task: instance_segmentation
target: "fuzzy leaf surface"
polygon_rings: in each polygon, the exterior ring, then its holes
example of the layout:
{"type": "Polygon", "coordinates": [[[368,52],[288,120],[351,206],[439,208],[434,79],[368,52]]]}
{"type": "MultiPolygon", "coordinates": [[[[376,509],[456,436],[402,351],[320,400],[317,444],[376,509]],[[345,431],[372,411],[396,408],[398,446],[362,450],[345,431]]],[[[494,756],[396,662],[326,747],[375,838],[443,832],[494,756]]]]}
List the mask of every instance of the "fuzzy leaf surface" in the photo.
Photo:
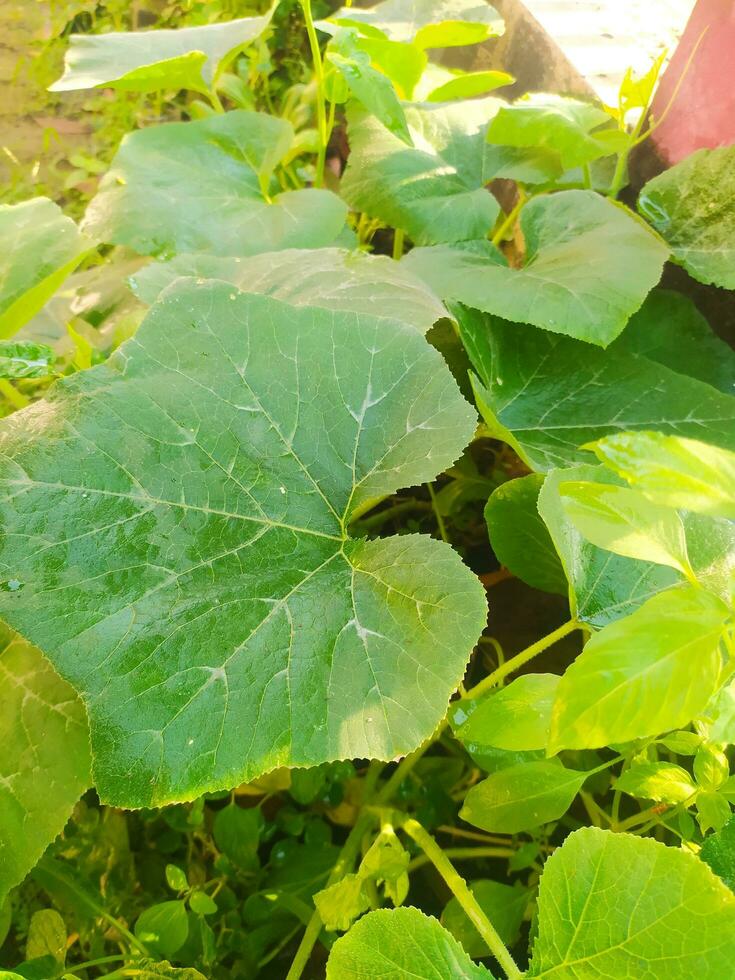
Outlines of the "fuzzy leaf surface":
{"type": "Polygon", "coordinates": [[[423,482],[452,463],[472,436],[476,420],[439,355],[414,328],[398,321],[287,305],[270,297],[242,294],[229,284],[187,280],[169,290],[132,339],[102,365],[58,383],[47,399],[4,421],[1,433],[4,538],[0,552],[0,574],[20,585],[0,594],[2,615],[39,645],[85,698],[90,718],[96,782],[103,799],[135,807],[194,797],[205,791],[230,787],[282,765],[308,766],[339,758],[392,758],[417,746],[438,725],[486,618],[481,584],[447,545],[417,534],[380,540],[350,539],[345,529],[353,514],[400,487],[423,482]]]}
{"type": "Polygon", "coordinates": [[[688,980],[695,976],[715,978],[729,974],[735,953],[735,897],[695,855],[653,840],[589,827],[574,832],[546,863],[540,886],[538,931],[528,976],[558,980],[581,980],[588,977],[688,980]]]}

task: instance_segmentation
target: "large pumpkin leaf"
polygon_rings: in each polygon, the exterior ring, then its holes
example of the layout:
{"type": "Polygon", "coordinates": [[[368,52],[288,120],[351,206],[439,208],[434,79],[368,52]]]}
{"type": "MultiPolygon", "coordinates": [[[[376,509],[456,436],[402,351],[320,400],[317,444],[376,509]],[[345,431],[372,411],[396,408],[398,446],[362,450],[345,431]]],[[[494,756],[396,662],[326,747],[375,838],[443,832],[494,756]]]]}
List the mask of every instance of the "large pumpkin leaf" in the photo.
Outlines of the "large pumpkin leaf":
{"type": "Polygon", "coordinates": [[[385,0],[367,9],[344,7],[329,18],[339,24],[357,27],[369,36],[385,37],[398,42],[411,42],[420,48],[460,46],[480,42],[503,33],[503,22],[496,10],[481,0],[385,0]]]}
{"type": "Polygon", "coordinates": [[[694,977],[717,978],[729,975],[735,955],[735,897],[698,858],[691,853],[648,839],[586,827],[573,833],[547,862],[541,880],[538,904],[538,931],[528,976],[568,980],[592,977],[690,980],[694,977]]]}
{"type": "Polygon", "coordinates": [[[206,92],[211,85],[221,63],[229,53],[232,57],[240,49],[261,35],[269,24],[273,13],[274,6],[263,15],[194,27],[100,34],[72,34],[65,58],[64,75],[49,87],[51,91],[64,91],[104,86],[123,90],[147,92],[164,88],[175,89],[185,88],[206,92]]]}
{"type": "Polygon", "coordinates": [[[642,190],[638,204],[641,213],[671,246],[674,257],[696,280],[735,290],[735,211],[731,205],[735,188],[735,145],[712,150],[702,149],[648,182],[642,190]]]}
{"type": "Polygon", "coordinates": [[[451,977],[463,980],[492,980],[491,975],[485,967],[474,963],[457,941],[437,920],[412,907],[403,907],[391,910],[383,909],[371,912],[362,918],[341,938],[334,944],[327,965],[327,980],[374,980],[378,977],[394,980],[447,980],[451,977]]]}
{"type": "MultiPolygon", "coordinates": [[[[700,381],[675,372],[650,358],[628,352],[617,343],[606,352],[576,341],[462,308],[455,308],[461,334],[478,378],[474,381],[477,403],[492,434],[510,443],[532,469],[543,470],[593,459],[590,452],[580,446],[621,430],[656,429],[665,434],[702,438],[726,449],[735,450],[735,399],[700,381]]],[[[677,334],[672,330],[670,344],[677,344],[677,334]]]]}
{"type": "Polygon", "coordinates": [[[559,684],[552,714],[549,748],[556,752],[566,748],[594,748],[650,736],[685,726],[704,709],[717,688],[721,669],[720,641],[728,611],[726,604],[702,589],[688,586],[654,596],[634,613],[593,635],[580,655],[564,674],[559,684]]]}
{"type": "Polygon", "coordinates": [[[526,323],[604,347],[614,340],[660,278],[667,255],[665,247],[634,218],[592,191],[572,190],[533,198],[521,211],[520,225],[525,241],[525,257],[521,268],[510,268],[502,254],[488,241],[414,249],[403,261],[444,299],[453,301],[521,323],[526,323]]]}
{"type": "Polygon", "coordinates": [[[172,288],[150,312],[137,334],[104,365],[58,383],[45,401],[7,419],[1,429],[4,538],[0,547],[0,568],[18,587],[0,594],[1,615],[35,641],[83,695],[89,710],[97,786],[105,800],[134,807],[189,798],[254,777],[280,765],[307,766],[338,758],[393,758],[416,747],[439,723],[486,617],[483,589],[453,551],[441,542],[415,535],[376,541],[349,538],[345,527],[355,514],[400,487],[425,481],[454,461],[472,435],[476,420],[439,355],[414,328],[395,320],[291,306],[268,297],[238,293],[230,284],[187,280],[172,288]]]}
{"type": "Polygon", "coordinates": [[[58,206],[46,198],[35,198],[16,205],[0,205],[0,338],[9,338],[37,313],[79,263],[92,246],[92,242],[80,234],[74,222],[63,214],[58,206]]]}
{"type": "MultiPolygon", "coordinates": [[[[0,739],[3,749],[0,759],[0,907],[9,889],[20,883],[64,826],[81,794],[89,787],[91,779],[87,724],[83,706],[70,686],[60,678],[38,650],[4,626],[0,625],[0,678],[2,682],[2,709],[0,713],[0,739]]],[[[11,582],[5,586],[12,590],[17,585],[11,582]]]]}
{"type": "Polygon", "coordinates": [[[136,295],[145,303],[153,303],[164,288],[181,276],[214,278],[233,283],[242,291],[266,294],[298,306],[314,306],[379,316],[388,314],[425,332],[438,320],[448,315],[445,309],[423,282],[413,275],[401,264],[387,257],[334,248],[307,250],[285,250],[276,254],[268,253],[248,258],[211,256],[206,254],[184,254],[164,263],[152,263],[135,273],[131,280],[136,295]]]}
{"type": "Polygon", "coordinates": [[[500,211],[498,203],[485,187],[485,131],[488,121],[500,103],[491,98],[458,104],[408,105],[404,107],[408,127],[414,146],[409,147],[374,118],[355,108],[348,111],[350,155],[341,186],[342,194],[350,206],[405,232],[417,243],[453,242],[485,236],[492,227],[500,211]]]}
{"type": "Polygon", "coordinates": [[[137,131],[126,136],[86,213],[83,228],[105,241],[129,246],[141,254],[169,256],[181,252],[210,252],[216,255],[246,255],[294,247],[316,247],[331,244],[345,225],[346,206],[330,191],[311,188],[270,195],[272,171],[288,152],[295,135],[288,121],[259,113],[240,110],[193,122],[173,123],[137,131]]]}

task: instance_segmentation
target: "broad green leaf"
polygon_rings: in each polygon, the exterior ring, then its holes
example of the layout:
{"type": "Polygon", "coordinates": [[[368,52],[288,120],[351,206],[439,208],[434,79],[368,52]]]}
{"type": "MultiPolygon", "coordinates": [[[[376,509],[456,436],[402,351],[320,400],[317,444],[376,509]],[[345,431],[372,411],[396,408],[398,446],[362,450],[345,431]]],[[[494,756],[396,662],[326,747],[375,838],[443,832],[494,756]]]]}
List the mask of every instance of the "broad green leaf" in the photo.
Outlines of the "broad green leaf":
{"type": "Polygon", "coordinates": [[[456,940],[437,920],[426,915],[415,908],[408,907],[391,910],[383,909],[371,912],[358,921],[347,934],[334,944],[327,963],[327,980],[374,980],[379,977],[389,980],[447,980],[451,977],[463,980],[492,980],[491,975],[485,967],[474,963],[456,940]]]}
{"type": "Polygon", "coordinates": [[[63,214],[58,206],[46,198],[40,197],[14,205],[0,205],[0,338],[9,338],[38,312],[73,271],[94,244],[80,233],[74,222],[63,214]]]}
{"type": "Polygon", "coordinates": [[[709,725],[709,737],[712,742],[723,744],[735,744],[735,680],[722,688],[707,707],[704,712],[704,716],[709,725]]]}
{"type": "Polygon", "coordinates": [[[567,579],[546,525],[538,512],[537,504],[544,477],[540,474],[530,474],[504,483],[493,492],[485,509],[485,515],[492,549],[499,561],[520,579],[535,588],[554,593],[567,594],[567,579]]]}
{"type": "Polygon", "coordinates": [[[85,216],[83,228],[105,241],[128,246],[141,254],[170,256],[175,253],[204,251],[219,255],[248,255],[287,248],[314,247],[331,244],[344,226],[346,208],[337,196],[328,191],[313,188],[279,193],[267,198],[273,169],[289,150],[295,134],[287,120],[242,110],[191,122],[171,123],[130,133],[124,139],[85,216]]]}
{"type": "MultiPolygon", "coordinates": [[[[474,385],[478,405],[493,436],[511,444],[532,469],[541,470],[594,460],[591,451],[581,448],[585,444],[623,430],[656,429],[663,433],[699,438],[706,432],[708,442],[735,451],[735,399],[697,380],[676,373],[645,357],[619,352],[616,345],[604,352],[590,345],[456,306],[454,311],[466,349],[477,375],[474,385]]],[[[672,346],[677,342],[676,334],[671,335],[672,346]]]]}
{"type": "Polygon", "coordinates": [[[135,925],[135,935],[150,949],[159,951],[164,956],[172,956],[186,941],[189,931],[189,926],[185,903],[181,900],[172,900],[155,904],[144,910],[138,918],[135,925]]]}
{"type": "Polygon", "coordinates": [[[334,248],[322,248],[266,253],[248,258],[211,256],[206,254],[180,255],[166,263],[151,263],[134,274],[131,281],[135,294],[146,304],[154,303],[161,291],[181,276],[220,279],[234,284],[242,291],[266,294],[297,306],[314,306],[379,316],[389,314],[425,333],[436,321],[447,316],[446,310],[424,283],[397,262],[387,257],[334,248]]]}
{"type": "Polygon", "coordinates": [[[46,345],[20,341],[0,341],[0,378],[10,379],[35,378],[45,377],[52,373],[55,355],[52,349],[46,345]]]}
{"type": "Polygon", "coordinates": [[[703,834],[712,829],[717,832],[725,827],[731,816],[731,811],[729,803],[723,795],[712,791],[699,792],[696,800],[697,814],[697,820],[700,830],[703,834]]]}
{"type": "Polygon", "coordinates": [[[735,215],[731,206],[735,185],[735,145],[712,150],[704,149],[697,151],[647,183],[641,192],[638,203],[640,212],[668,243],[676,260],[698,281],[735,290],[735,215]]]}
{"type": "Polygon", "coordinates": [[[405,232],[418,244],[459,241],[485,236],[492,227],[500,211],[498,203],[485,187],[484,162],[484,133],[488,120],[499,104],[495,99],[490,98],[466,103],[404,106],[413,147],[409,147],[369,115],[354,108],[348,110],[348,130],[351,152],[340,190],[350,206],[405,232]]]}
{"type": "Polygon", "coordinates": [[[689,585],[652,597],[634,613],[593,635],[576,661],[567,669],[560,682],[553,710],[549,748],[555,753],[563,749],[594,748],[651,736],[686,725],[705,708],[718,686],[721,664],[719,644],[728,607],[710,594],[689,585]]]}
{"type": "Polygon", "coordinates": [[[29,926],[26,947],[26,959],[32,959],[49,955],[61,965],[65,962],[67,947],[67,930],[63,919],[59,912],[53,909],[42,909],[33,913],[29,926]]]}
{"type": "Polygon", "coordinates": [[[331,16],[331,21],[348,26],[356,26],[368,36],[385,37],[397,42],[412,42],[420,48],[461,46],[478,43],[503,33],[503,22],[496,10],[481,0],[385,0],[367,9],[344,7],[331,16]]]}
{"type": "Polygon", "coordinates": [[[445,245],[414,249],[403,261],[442,298],[521,323],[527,323],[603,347],[614,340],[660,278],[667,255],[666,249],[633,217],[592,191],[572,190],[534,197],[521,211],[520,225],[525,241],[525,257],[519,268],[510,267],[501,253],[488,242],[469,242],[458,246],[445,245]]]}
{"type": "Polygon", "coordinates": [[[501,108],[491,122],[487,132],[487,139],[489,143],[522,148],[540,147],[558,153],[563,171],[575,168],[609,154],[611,149],[595,138],[593,131],[604,124],[609,124],[610,118],[602,108],[590,103],[554,95],[533,93],[522,97],[512,104],[501,108]]]}
{"type": "Polygon", "coordinates": [[[390,78],[371,66],[371,56],[358,46],[358,39],[354,31],[339,30],[330,42],[324,58],[341,73],[350,91],[357,101],[389,131],[394,134],[405,144],[411,147],[412,141],[404,112],[390,78]]]}
{"type": "MultiPolygon", "coordinates": [[[[511,84],[516,80],[513,76],[505,72],[493,70],[461,73],[456,73],[444,82],[428,90],[424,99],[429,102],[444,102],[460,99],[474,98],[511,84]]],[[[421,99],[420,95],[416,96],[421,99]]]]}
{"type": "Polygon", "coordinates": [[[603,463],[647,497],[660,504],[735,520],[735,453],[700,441],[656,432],[625,432],[605,437],[589,446],[603,463]]]}
{"type": "MultiPolygon", "coordinates": [[[[10,889],[20,883],[48,846],[62,831],[75,803],[91,783],[87,725],[82,705],[69,685],[59,677],[37,649],[0,625],[0,675],[3,697],[0,719],[0,743],[4,747],[0,759],[0,904],[10,889]]],[[[5,590],[20,586],[11,580],[2,584],[5,590]]]]}
{"type": "Polygon", "coordinates": [[[626,770],[615,782],[615,789],[638,798],[674,804],[683,802],[691,797],[696,791],[696,785],[687,771],[678,765],[664,762],[652,762],[648,763],[639,763],[626,770]]]}
{"type": "Polygon", "coordinates": [[[64,75],[49,87],[51,91],[65,91],[105,86],[128,91],[147,92],[163,89],[189,89],[207,92],[227,56],[233,57],[236,52],[260,36],[269,25],[275,6],[263,15],[195,27],[103,34],[72,34],[65,59],[64,75]]]}
{"type": "Polygon", "coordinates": [[[529,674],[520,676],[498,691],[489,694],[478,701],[461,700],[453,703],[450,709],[450,718],[455,736],[464,744],[473,746],[472,751],[482,752],[486,746],[514,751],[527,751],[545,749],[548,741],[551,713],[559,678],[550,674],[529,674]]]}
{"type": "MultiPolygon", "coordinates": [[[[521,926],[532,894],[526,889],[486,879],[480,879],[470,883],[470,889],[485,914],[506,946],[513,947],[518,940],[521,926]]],[[[452,898],[445,907],[441,917],[441,923],[461,944],[467,953],[474,958],[491,956],[490,950],[469,919],[456,898],[452,898]]]]}
{"type": "Polygon", "coordinates": [[[571,834],[544,866],[538,902],[538,931],[528,976],[562,980],[579,980],[590,977],[683,980],[727,977],[735,955],[735,897],[698,858],[686,851],[634,836],[586,827],[571,834]]]}
{"type": "MultiPolygon", "coordinates": [[[[360,50],[368,55],[373,66],[389,78],[395,87],[398,95],[403,99],[412,100],[415,87],[428,65],[428,57],[424,51],[411,44],[370,37],[360,37],[355,41],[360,50]]],[[[405,127],[405,116],[402,123],[405,127]]]]}
{"type": "Polygon", "coordinates": [[[735,891],[735,816],[731,816],[726,824],[716,833],[705,838],[701,848],[700,857],[725,883],[731,890],[735,891]]]}
{"type": "Polygon", "coordinates": [[[693,575],[689,562],[684,526],[676,511],[653,503],[645,496],[637,491],[609,484],[580,481],[566,481],[559,484],[559,492],[562,506],[567,516],[584,537],[598,547],[626,557],[671,566],[689,578],[693,575]]]}
{"type": "Polygon", "coordinates": [[[502,769],[471,788],[459,813],[462,819],[488,832],[513,834],[531,830],[563,816],[579,792],[589,774],[568,769],[550,760],[520,764],[502,769]]]}
{"type": "Polygon", "coordinates": [[[345,529],[353,516],[399,488],[427,481],[452,463],[472,437],[476,420],[439,355],[414,328],[394,320],[287,305],[269,297],[242,294],[226,283],[185,281],[171,288],[128,342],[105,364],[57,383],[48,398],[2,423],[4,504],[0,570],[18,588],[0,594],[2,615],[36,642],[83,694],[90,716],[97,785],[104,799],[133,807],[184,799],[249,780],[280,765],[309,766],[340,758],[392,758],[416,748],[439,724],[486,618],[485,591],[455,553],[441,542],[417,534],[379,540],[351,539],[345,529]]]}
{"type": "Polygon", "coordinates": [[[609,349],[610,352],[636,354],[663,365],[678,373],[700,380],[728,394],[733,395],[733,378],[735,374],[735,351],[711,330],[706,320],[687,296],[667,290],[657,289],[649,294],[640,310],[632,316],[624,331],[609,349]]]}

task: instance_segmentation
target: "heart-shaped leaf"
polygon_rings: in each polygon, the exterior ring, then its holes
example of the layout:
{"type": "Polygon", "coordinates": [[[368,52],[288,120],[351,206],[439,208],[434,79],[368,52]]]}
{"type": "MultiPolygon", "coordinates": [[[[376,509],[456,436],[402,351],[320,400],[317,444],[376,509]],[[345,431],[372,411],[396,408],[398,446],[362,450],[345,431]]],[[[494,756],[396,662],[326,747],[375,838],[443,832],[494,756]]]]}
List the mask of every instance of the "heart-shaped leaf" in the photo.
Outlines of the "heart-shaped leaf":
{"type": "MultiPolygon", "coordinates": [[[[63,829],[74,805],[91,782],[87,724],[83,706],[70,686],[60,678],[38,650],[4,626],[0,626],[0,677],[3,693],[3,710],[0,714],[0,739],[3,749],[0,759],[0,907],[11,888],[18,885],[39,859],[46,848],[63,829]]],[[[3,588],[12,590],[21,586],[11,581],[4,583],[3,588]]]]}
{"type": "Polygon", "coordinates": [[[642,190],[638,204],[640,212],[665,239],[672,249],[674,257],[698,281],[735,290],[735,212],[731,204],[735,191],[735,145],[712,150],[702,149],[648,182],[642,190]]]}
{"type": "Polygon", "coordinates": [[[294,137],[292,126],[285,120],[259,113],[240,110],[192,122],[173,123],[134,132],[125,137],[85,216],[83,228],[105,241],[128,246],[141,254],[169,256],[181,252],[210,252],[216,255],[243,256],[286,248],[315,247],[331,244],[344,227],[346,207],[331,191],[310,188],[271,195],[271,172],[289,151],[294,137]]]}
{"type": "Polygon", "coordinates": [[[694,977],[727,977],[735,955],[735,897],[696,856],[685,850],[666,846],[653,840],[586,827],[571,834],[547,862],[541,880],[538,904],[538,931],[528,976],[561,980],[589,977],[621,978],[627,976],[689,980],[694,977]]]}
{"type": "Polygon", "coordinates": [[[446,245],[414,249],[403,261],[429,284],[440,297],[520,323],[526,323],[606,348],[621,332],[628,321],[660,278],[668,251],[638,220],[592,191],[572,190],[534,197],[521,211],[520,225],[525,241],[525,258],[520,268],[510,268],[502,254],[488,242],[469,242],[462,246],[446,245]]]}
{"type": "Polygon", "coordinates": [[[62,77],[50,86],[50,91],[64,91],[104,86],[128,91],[149,92],[164,88],[175,89],[185,88],[206,92],[211,85],[221,63],[228,54],[232,57],[240,49],[260,36],[269,25],[275,6],[261,16],[247,17],[231,21],[184,28],[98,34],[72,34],[65,59],[65,71],[62,77]]]}
{"type": "Polygon", "coordinates": [[[414,147],[409,147],[374,118],[355,108],[348,111],[348,130],[351,152],[341,186],[342,194],[350,206],[405,232],[417,243],[451,242],[482,237],[491,229],[500,211],[498,203],[485,187],[485,132],[488,120],[501,103],[491,98],[464,103],[404,106],[405,114],[414,147]]]}
{"type": "Polygon", "coordinates": [[[90,717],[96,782],[103,798],[130,807],[187,799],[255,777],[279,765],[308,766],[339,758],[391,758],[411,750],[430,735],[442,717],[487,615],[483,588],[445,544],[417,534],[374,541],[350,538],[346,526],[355,515],[402,486],[422,483],[453,462],[474,433],[475,418],[439,355],[414,328],[394,320],[291,306],[268,297],[242,294],[226,283],[186,281],[171,288],[149,314],[137,334],[105,364],[62,381],[45,401],[6,419],[1,430],[3,503],[0,567],[19,587],[0,594],[1,615],[35,641],[83,695],[90,717]]]}

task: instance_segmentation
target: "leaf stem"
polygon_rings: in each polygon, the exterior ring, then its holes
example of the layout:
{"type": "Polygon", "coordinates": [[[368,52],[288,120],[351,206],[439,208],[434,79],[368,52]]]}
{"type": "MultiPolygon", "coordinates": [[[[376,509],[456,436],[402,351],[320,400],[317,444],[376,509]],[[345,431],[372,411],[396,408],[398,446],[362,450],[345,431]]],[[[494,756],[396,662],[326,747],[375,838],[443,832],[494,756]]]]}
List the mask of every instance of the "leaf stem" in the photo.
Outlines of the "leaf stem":
{"type": "Polygon", "coordinates": [[[124,961],[129,957],[121,955],[112,955],[91,960],[86,961],[82,963],[71,966],[64,967],[65,975],[70,974],[74,974],[92,967],[104,965],[115,962],[124,961]]]}
{"type": "MultiPolygon", "coordinates": [[[[509,847],[489,846],[480,846],[478,847],[468,847],[446,848],[442,849],[443,854],[448,858],[453,858],[457,860],[472,860],[487,857],[507,858],[515,855],[515,850],[509,847]]],[[[409,873],[433,861],[425,854],[412,860],[406,868],[409,873]]]]}
{"type": "Polygon", "coordinates": [[[510,230],[514,227],[519,214],[526,202],[526,195],[522,188],[519,187],[518,194],[518,200],[515,205],[503,221],[498,229],[492,237],[491,243],[498,247],[510,230]]]}
{"type": "Polygon", "coordinates": [[[579,620],[571,619],[566,623],[528,647],[501,665],[494,671],[467,692],[465,698],[476,698],[501,682],[505,677],[514,672],[558,641],[581,627],[579,620]]]}
{"type": "Polygon", "coordinates": [[[321,52],[312,14],[311,0],[299,0],[303,13],[312,56],[316,86],[316,98],[317,128],[319,143],[315,175],[314,186],[318,188],[323,186],[327,146],[329,138],[325,94],[324,75],[324,70],[321,52]]]}
{"type": "Polygon", "coordinates": [[[438,530],[442,539],[445,543],[449,543],[449,539],[447,533],[446,526],[437,503],[436,495],[432,484],[427,482],[426,486],[431,500],[432,509],[435,516],[438,530]]]}
{"type": "Polygon", "coordinates": [[[392,257],[396,261],[400,260],[404,253],[405,235],[404,231],[400,229],[394,229],[394,235],[392,257]]]}
{"type": "Polygon", "coordinates": [[[485,914],[464,880],[454,867],[446,854],[420,823],[411,817],[397,823],[404,831],[421,849],[442,877],[510,980],[519,980],[522,975],[506,946],[485,914]]]}

